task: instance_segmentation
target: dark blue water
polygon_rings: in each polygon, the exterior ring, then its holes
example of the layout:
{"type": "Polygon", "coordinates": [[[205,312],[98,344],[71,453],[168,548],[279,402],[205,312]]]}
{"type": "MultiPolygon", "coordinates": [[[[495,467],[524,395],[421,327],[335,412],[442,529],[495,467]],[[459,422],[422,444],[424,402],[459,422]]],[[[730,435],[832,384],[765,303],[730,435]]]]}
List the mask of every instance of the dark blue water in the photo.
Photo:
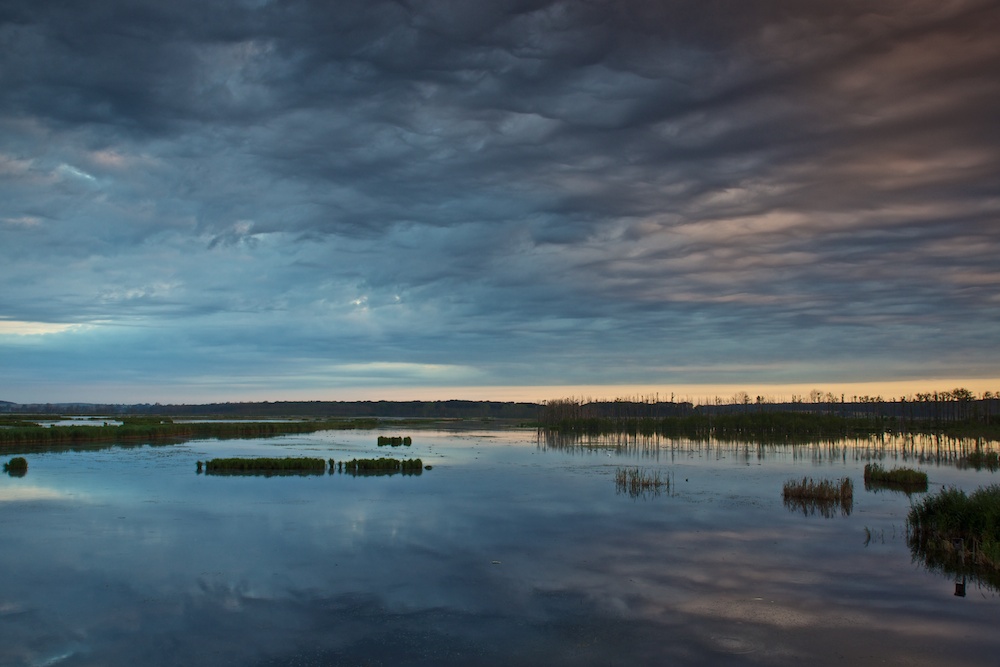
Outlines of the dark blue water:
{"type": "Polygon", "coordinates": [[[935,664],[996,665],[1000,600],[993,589],[969,581],[966,597],[955,597],[955,578],[913,563],[905,540],[906,494],[865,492],[860,473],[874,452],[886,467],[905,464],[929,472],[932,493],[946,483],[970,490],[998,481],[995,473],[912,459],[912,448],[859,449],[853,445],[761,448],[669,442],[567,447],[538,440],[534,431],[399,432],[339,431],[262,440],[198,441],[182,445],[25,454],[30,468],[25,478],[0,477],[0,664],[5,665],[720,665],[935,664]],[[388,455],[419,457],[434,467],[418,476],[211,476],[195,474],[195,461],[217,457],[258,455],[336,458],[388,455]],[[848,515],[792,512],[781,501],[782,483],[800,477],[854,479],[856,497],[848,515]],[[635,498],[616,489],[613,473],[623,465],[659,472],[672,486],[635,498]],[[376,448],[378,434],[413,436],[412,448],[376,448]]]}

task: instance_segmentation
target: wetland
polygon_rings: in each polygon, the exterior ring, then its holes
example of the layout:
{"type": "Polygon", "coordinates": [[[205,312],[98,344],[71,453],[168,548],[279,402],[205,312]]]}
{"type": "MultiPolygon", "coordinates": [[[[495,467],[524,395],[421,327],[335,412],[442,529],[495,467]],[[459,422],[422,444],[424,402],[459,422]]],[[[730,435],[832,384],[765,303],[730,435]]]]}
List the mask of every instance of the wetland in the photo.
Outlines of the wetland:
{"type": "Polygon", "coordinates": [[[994,665],[1000,608],[996,577],[970,552],[966,557],[923,539],[931,519],[921,519],[919,534],[909,529],[913,507],[933,509],[939,497],[981,499],[975,492],[998,483],[993,465],[997,442],[924,435],[839,438],[796,444],[620,434],[571,434],[464,424],[461,429],[423,428],[405,453],[432,474],[332,474],[333,462],[384,461],[378,438],[397,435],[377,428],[325,429],[261,437],[234,434],[175,442],[154,439],[80,447],[7,447],[4,460],[26,459],[24,476],[0,475],[0,523],[6,539],[0,565],[8,575],[0,591],[0,665],[615,665],[634,664],[777,665],[865,663],[994,665]],[[217,460],[330,461],[327,474],[198,475],[195,462],[217,460]],[[785,498],[790,479],[853,485],[849,512],[839,494],[833,511],[802,511],[823,498],[785,498]],[[865,467],[889,471],[903,468],[927,474],[927,491],[865,485],[865,467]]]}

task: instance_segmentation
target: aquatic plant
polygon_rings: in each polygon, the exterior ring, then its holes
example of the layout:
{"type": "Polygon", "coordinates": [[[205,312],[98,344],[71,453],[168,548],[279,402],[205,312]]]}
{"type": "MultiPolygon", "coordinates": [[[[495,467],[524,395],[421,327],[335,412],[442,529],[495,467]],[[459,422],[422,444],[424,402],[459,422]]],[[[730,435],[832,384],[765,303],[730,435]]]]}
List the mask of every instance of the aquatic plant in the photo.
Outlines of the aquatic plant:
{"type": "Polygon", "coordinates": [[[877,490],[883,488],[900,490],[908,493],[928,491],[928,477],[926,473],[909,468],[895,468],[886,471],[879,463],[867,463],[864,470],[864,481],[866,490],[877,490]]]}
{"type": "Polygon", "coordinates": [[[409,436],[402,437],[396,436],[378,436],[377,441],[377,446],[391,446],[393,447],[404,446],[408,447],[412,445],[412,438],[409,436]]]}
{"type": "Polygon", "coordinates": [[[5,463],[3,467],[5,472],[12,476],[23,476],[26,474],[28,466],[26,459],[23,457],[14,457],[7,463],[5,463]]]}
{"type": "Polygon", "coordinates": [[[662,490],[669,489],[669,478],[663,477],[659,471],[650,472],[636,467],[626,468],[617,468],[615,474],[616,489],[619,494],[626,493],[632,497],[639,497],[651,493],[657,496],[662,490]]]}
{"type": "Polygon", "coordinates": [[[853,484],[850,478],[844,478],[836,481],[826,480],[815,481],[811,478],[804,478],[800,481],[790,480],[783,485],[783,498],[804,498],[820,500],[835,500],[840,501],[853,499],[853,484]]]}
{"type": "Polygon", "coordinates": [[[390,473],[401,472],[407,474],[420,474],[424,468],[421,459],[413,459],[399,460],[392,458],[380,458],[376,459],[355,459],[343,462],[343,471],[352,474],[390,473]]]}
{"type": "Polygon", "coordinates": [[[938,494],[926,497],[922,502],[913,505],[908,513],[907,524],[909,532],[908,542],[915,556],[919,556],[930,564],[942,566],[968,567],[974,575],[978,569],[992,571],[991,579],[1000,583],[1000,485],[992,485],[977,490],[970,495],[956,488],[944,488],[938,494]]]}
{"type": "Polygon", "coordinates": [[[834,481],[828,480],[815,481],[811,478],[804,478],[800,481],[790,480],[785,483],[783,489],[783,500],[787,508],[793,511],[802,511],[806,516],[818,512],[825,517],[831,518],[838,508],[843,515],[849,515],[853,508],[853,484],[849,477],[834,481]]]}
{"type": "Polygon", "coordinates": [[[326,470],[326,463],[323,459],[302,457],[268,458],[222,458],[209,460],[205,464],[205,469],[207,473],[230,472],[322,472],[326,470]]]}

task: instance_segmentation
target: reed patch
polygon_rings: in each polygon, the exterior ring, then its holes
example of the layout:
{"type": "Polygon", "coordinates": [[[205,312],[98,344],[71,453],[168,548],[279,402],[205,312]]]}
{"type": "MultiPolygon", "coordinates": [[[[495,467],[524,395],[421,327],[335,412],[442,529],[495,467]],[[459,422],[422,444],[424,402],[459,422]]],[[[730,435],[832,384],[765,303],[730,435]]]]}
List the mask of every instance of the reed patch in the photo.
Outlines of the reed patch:
{"type": "Polygon", "coordinates": [[[960,489],[946,488],[912,506],[907,517],[908,543],[914,556],[923,560],[930,568],[961,575],[967,575],[984,582],[996,589],[1000,589],[1000,484],[977,489],[970,496],[960,489]]]}
{"type": "MultiPolygon", "coordinates": [[[[212,474],[250,473],[263,474],[288,473],[323,473],[326,468],[326,462],[320,458],[298,457],[270,458],[264,456],[257,458],[221,458],[209,460],[204,463],[205,473],[212,474]]],[[[198,461],[198,471],[203,467],[198,461]]]]}
{"type": "Polygon", "coordinates": [[[843,478],[835,481],[831,480],[821,480],[817,481],[810,478],[803,477],[801,481],[795,480],[788,480],[783,487],[783,500],[786,507],[792,511],[800,511],[806,516],[818,513],[827,518],[833,517],[839,510],[842,515],[846,516],[850,514],[853,508],[853,482],[848,478],[843,478]]]}
{"type": "Polygon", "coordinates": [[[908,494],[915,492],[926,492],[928,488],[928,477],[926,473],[909,468],[895,468],[887,470],[877,463],[867,463],[864,469],[864,482],[866,490],[873,490],[888,489],[902,491],[908,494]]]}
{"type": "MultiPolygon", "coordinates": [[[[337,462],[337,471],[353,475],[362,475],[395,474],[399,473],[412,475],[422,473],[424,468],[421,458],[400,460],[393,458],[382,457],[375,459],[366,458],[337,462]]],[[[334,463],[331,459],[331,473],[334,463]]]]}
{"type": "Polygon", "coordinates": [[[669,478],[664,476],[658,471],[649,471],[636,467],[616,468],[615,477],[616,492],[620,494],[626,494],[634,498],[650,495],[657,495],[670,488],[669,478]]]}
{"type": "Polygon", "coordinates": [[[377,441],[377,446],[381,447],[384,446],[388,446],[395,447],[404,446],[408,447],[412,445],[412,438],[409,436],[402,437],[398,436],[378,436],[377,441]]]}

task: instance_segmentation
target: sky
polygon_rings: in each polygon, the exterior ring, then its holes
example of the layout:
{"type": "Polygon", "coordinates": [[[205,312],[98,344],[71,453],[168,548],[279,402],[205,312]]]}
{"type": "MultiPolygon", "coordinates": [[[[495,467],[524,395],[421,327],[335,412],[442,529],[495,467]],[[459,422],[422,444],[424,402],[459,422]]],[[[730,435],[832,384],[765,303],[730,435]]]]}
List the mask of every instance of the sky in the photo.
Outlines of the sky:
{"type": "Polygon", "coordinates": [[[456,398],[542,400],[574,395],[725,395],[738,389],[782,398],[791,390],[857,388],[890,394],[963,387],[1000,391],[1000,5],[993,0],[694,1],[400,0],[396,1],[2,0],[0,15],[0,401],[171,402],[456,398]]]}

